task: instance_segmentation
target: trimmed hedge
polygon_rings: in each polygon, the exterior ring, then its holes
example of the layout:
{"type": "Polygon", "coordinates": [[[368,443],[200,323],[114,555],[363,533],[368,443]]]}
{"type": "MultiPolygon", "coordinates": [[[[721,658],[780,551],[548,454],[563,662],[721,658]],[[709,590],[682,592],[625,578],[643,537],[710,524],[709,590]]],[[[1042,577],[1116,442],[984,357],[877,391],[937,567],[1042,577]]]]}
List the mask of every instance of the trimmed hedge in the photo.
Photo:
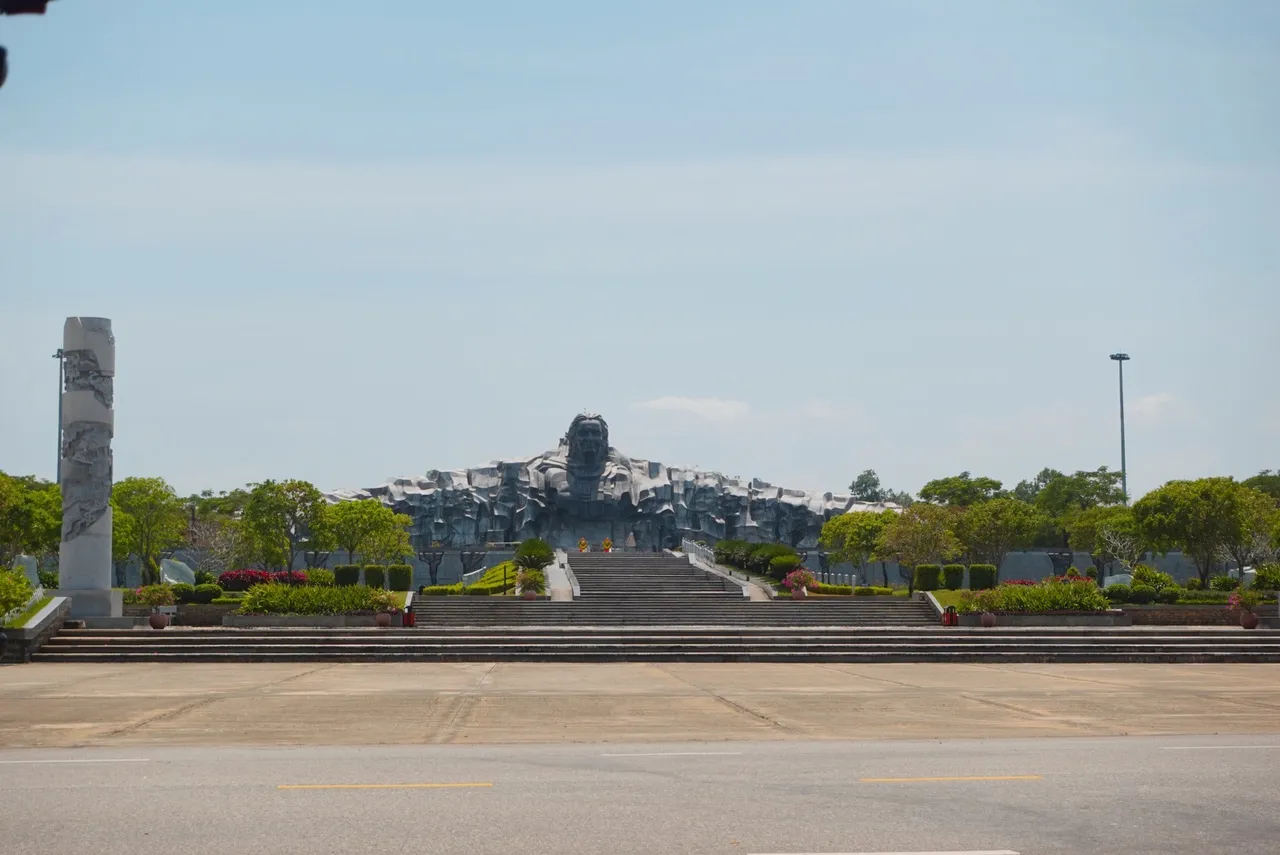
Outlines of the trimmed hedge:
{"type": "Polygon", "coordinates": [[[342,587],[351,586],[359,584],[361,567],[359,565],[348,564],[344,565],[335,565],[334,572],[335,585],[342,587]]]}
{"type": "Polygon", "coordinates": [[[995,565],[987,564],[974,564],[969,566],[969,589],[974,590],[982,590],[994,588],[997,583],[998,569],[995,565]]]}
{"type": "Polygon", "coordinates": [[[769,565],[769,572],[771,576],[782,578],[794,570],[799,569],[801,565],[801,561],[799,555],[777,555],[770,560],[769,565]]]}
{"type": "Polygon", "coordinates": [[[222,597],[224,593],[222,588],[216,584],[201,584],[194,587],[193,592],[192,602],[199,604],[209,604],[222,597]]]}
{"type": "Polygon", "coordinates": [[[918,591],[931,591],[938,590],[942,585],[941,579],[942,569],[940,565],[934,564],[921,564],[914,567],[914,589],[918,591]]]}
{"type": "Polygon", "coordinates": [[[177,603],[182,604],[188,604],[194,602],[195,586],[188,583],[176,583],[171,586],[174,597],[177,603]]]}
{"type": "Polygon", "coordinates": [[[395,591],[408,591],[412,589],[413,573],[413,569],[412,565],[404,564],[394,564],[387,567],[388,589],[395,591]]]}
{"type": "Polygon", "coordinates": [[[950,564],[943,566],[944,585],[947,590],[960,590],[963,586],[965,573],[965,569],[964,565],[958,564],[950,564]]]}
{"type": "Polygon", "coordinates": [[[849,585],[844,585],[820,583],[808,587],[810,593],[825,595],[844,596],[850,596],[854,594],[853,586],[849,585]]]}
{"type": "Polygon", "coordinates": [[[1237,589],[1240,585],[1240,580],[1227,576],[1217,576],[1210,579],[1210,586],[1212,590],[1228,592],[1237,589]]]}
{"type": "Polygon", "coordinates": [[[891,587],[873,586],[859,586],[853,589],[853,596],[892,596],[895,590],[891,587]]]}
{"type": "Polygon", "coordinates": [[[367,564],[363,566],[364,576],[364,584],[371,588],[380,589],[385,588],[386,574],[386,565],[367,564]]]}
{"type": "Polygon", "coordinates": [[[1155,600],[1157,591],[1153,586],[1140,583],[1135,583],[1130,588],[1130,602],[1137,604],[1148,604],[1155,600]]]}
{"type": "Polygon", "coordinates": [[[1123,584],[1115,584],[1104,589],[1103,593],[1111,602],[1119,604],[1127,603],[1131,601],[1132,591],[1129,585],[1123,584]]]}
{"type": "Polygon", "coordinates": [[[271,574],[266,571],[250,569],[224,571],[218,578],[218,584],[226,591],[246,591],[255,584],[269,584],[272,580],[271,574]]]}
{"type": "Polygon", "coordinates": [[[464,587],[459,583],[448,585],[424,586],[419,588],[418,593],[423,596],[441,596],[458,595],[462,593],[464,587]]]}

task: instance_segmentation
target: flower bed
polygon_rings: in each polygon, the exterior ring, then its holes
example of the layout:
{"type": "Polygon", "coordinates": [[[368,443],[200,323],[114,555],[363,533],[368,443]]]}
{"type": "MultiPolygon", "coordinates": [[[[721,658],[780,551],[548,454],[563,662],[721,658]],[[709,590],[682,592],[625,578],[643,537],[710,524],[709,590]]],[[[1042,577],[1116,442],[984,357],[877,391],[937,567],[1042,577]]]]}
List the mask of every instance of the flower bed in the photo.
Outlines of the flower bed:
{"type": "Polygon", "coordinates": [[[988,612],[999,615],[1059,615],[1105,613],[1111,608],[1111,603],[1090,579],[1083,577],[1057,578],[1038,584],[1001,584],[994,588],[968,592],[961,597],[957,610],[962,615],[988,612]]]}
{"type": "Polygon", "coordinates": [[[401,598],[392,592],[361,585],[333,587],[301,587],[275,583],[254,586],[247,592],[238,610],[239,615],[341,615],[357,613],[372,613],[395,610],[401,598]]]}

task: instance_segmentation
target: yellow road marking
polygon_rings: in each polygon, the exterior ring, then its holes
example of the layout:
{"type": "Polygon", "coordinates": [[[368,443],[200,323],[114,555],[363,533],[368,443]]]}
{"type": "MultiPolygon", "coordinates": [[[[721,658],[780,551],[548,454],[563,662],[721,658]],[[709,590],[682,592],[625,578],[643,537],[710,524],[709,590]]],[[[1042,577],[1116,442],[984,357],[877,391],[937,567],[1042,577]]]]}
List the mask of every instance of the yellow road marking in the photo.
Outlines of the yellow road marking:
{"type": "Polygon", "coordinates": [[[1009,781],[1033,781],[1042,780],[1042,776],[1036,775],[1020,775],[1016,776],[964,776],[930,777],[876,778],[860,778],[859,783],[916,783],[939,782],[1009,781]]]}
{"type": "Polygon", "coordinates": [[[390,784],[323,784],[301,785],[277,785],[279,790],[321,790],[344,789],[437,789],[460,788],[485,788],[492,787],[493,783],[483,782],[473,783],[412,783],[390,784]]]}

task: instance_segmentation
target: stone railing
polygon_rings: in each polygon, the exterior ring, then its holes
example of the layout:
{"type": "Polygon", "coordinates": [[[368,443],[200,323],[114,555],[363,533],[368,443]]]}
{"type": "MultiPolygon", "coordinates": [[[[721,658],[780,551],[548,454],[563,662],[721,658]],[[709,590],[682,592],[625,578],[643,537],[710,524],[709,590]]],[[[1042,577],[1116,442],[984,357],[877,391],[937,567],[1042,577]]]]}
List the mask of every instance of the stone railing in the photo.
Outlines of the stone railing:
{"type": "Polygon", "coordinates": [[[685,537],[682,541],[682,551],[689,555],[693,556],[703,562],[714,566],[716,562],[714,550],[702,544],[700,544],[685,537]]]}

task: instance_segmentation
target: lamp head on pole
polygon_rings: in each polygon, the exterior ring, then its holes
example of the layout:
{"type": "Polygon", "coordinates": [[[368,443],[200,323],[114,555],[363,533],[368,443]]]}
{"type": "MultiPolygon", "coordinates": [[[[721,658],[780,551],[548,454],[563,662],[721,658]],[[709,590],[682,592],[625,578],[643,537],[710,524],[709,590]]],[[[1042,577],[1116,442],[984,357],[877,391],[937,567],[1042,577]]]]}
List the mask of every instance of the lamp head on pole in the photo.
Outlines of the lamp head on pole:
{"type": "Polygon", "coordinates": [[[1110,355],[1110,359],[1116,361],[1121,362],[1130,360],[1130,356],[1125,353],[1114,353],[1110,355]]]}

